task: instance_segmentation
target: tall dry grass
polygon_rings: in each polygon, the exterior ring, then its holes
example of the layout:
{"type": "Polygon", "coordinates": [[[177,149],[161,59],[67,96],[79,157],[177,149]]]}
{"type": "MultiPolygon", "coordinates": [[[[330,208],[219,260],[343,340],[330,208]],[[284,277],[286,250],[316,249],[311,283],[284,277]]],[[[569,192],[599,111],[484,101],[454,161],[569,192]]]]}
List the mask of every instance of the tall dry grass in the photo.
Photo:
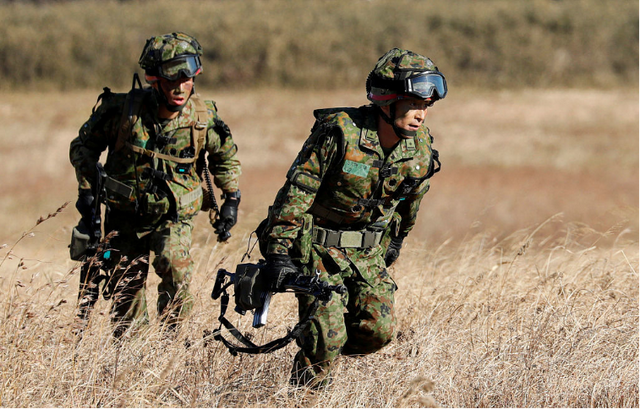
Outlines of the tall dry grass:
{"type": "MultiPolygon", "coordinates": [[[[228,407],[638,407],[638,242],[624,231],[618,231],[614,245],[607,247],[577,245],[578,234],[574,225],[565,224],[550,237],[542,233],[554,219],[517,231],[501,240],[489,234],[479,234],[456,243],[444,242],[435,247],[410,240],[392,271],[399,288],[397,295],[398,327],[394,343],[372,356],[339,358],[334,367],[335,381],[329,389],[316,392],[288,386],[288,371],[296,349],[293,345],[269,355],[233,357],[221,344],[203,335],[217,326],[218,303],[209,298],[215,273],[220,266],[229,269],[242,259],[243,247],[214,244],[211,233],[193,249],[197,265],[193,284],[197,308],[176,337],[165,337],[153,312],[151,325],[142,333],[119,344],[111,338],[107,303],[101,300],[82,339],[74,336],[74,303],[78,272],[77,265],[60,275],[11,255],[19,253],[19,242],[0,263],[5,272],[11,267],[11,275],[2,275],[0,329],[0,405],[7,407],[184,407],[189,406],[228,407]]],[[[262,330],[247,329],[251,321],[230,311],[227,316],[261,343],[283,334],[296,322],[294,297],[277,294],[271,307],[269,324],[262,330]]],[[[158,280],[150,276],[151,298],[158,280]]],[[[33,240],[46,239],[37,233],[33,240]]]]}

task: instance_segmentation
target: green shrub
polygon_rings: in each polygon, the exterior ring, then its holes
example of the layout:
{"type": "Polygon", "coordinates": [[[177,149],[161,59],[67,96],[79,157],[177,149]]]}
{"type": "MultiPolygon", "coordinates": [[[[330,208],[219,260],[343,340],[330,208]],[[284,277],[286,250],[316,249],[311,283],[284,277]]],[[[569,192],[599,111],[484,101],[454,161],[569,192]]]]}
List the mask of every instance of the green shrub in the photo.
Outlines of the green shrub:
{"type": "Polygon", "coordinates": [[[184,31],[197,37],[205,49],[204,72],[197,80],[203,87],[239,89],[257,87],[320,88],[364,87],[364,79],[380,55],[395,45],[430,56],[445,74],[451,85],[477,87],[600,87],[638,85],[638,2],[629,0],[524,1],[498,0],[415,1],[409,0],[307,0],[126,1],[65,1],[0,4],[0,78],[3,89],[58,89],[111,86],[115,88],[129,87],[133,71],[140,71],[137,62],[146,37],[172,31],[184,31]]]}

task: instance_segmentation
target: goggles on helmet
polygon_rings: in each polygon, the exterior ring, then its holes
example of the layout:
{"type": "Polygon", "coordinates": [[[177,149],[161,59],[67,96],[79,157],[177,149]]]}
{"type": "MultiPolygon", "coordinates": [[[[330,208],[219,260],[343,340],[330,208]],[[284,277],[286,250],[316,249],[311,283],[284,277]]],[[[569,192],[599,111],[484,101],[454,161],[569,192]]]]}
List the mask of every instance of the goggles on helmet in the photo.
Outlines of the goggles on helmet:
{"type": "Polygon", "coordinates": [[[188,78],[194,77],[201,72],[201,64],[199,56],[190,54],[188,55],[182,55],[176,58],[161,64],[158,68],[158,72],[159,76],[173,82],[178,79],[183,75],[188,78]]]}
{"type": "Polygon", "coordinates": [[[416,76],[406,79],[404,85],[404,91],[405,93],[418,98],[423,99],[431,98],[436,93],[439,99],[443,99],[447,93],[447,85],[444,76],[438,72],[425,72],[416,76]]]}

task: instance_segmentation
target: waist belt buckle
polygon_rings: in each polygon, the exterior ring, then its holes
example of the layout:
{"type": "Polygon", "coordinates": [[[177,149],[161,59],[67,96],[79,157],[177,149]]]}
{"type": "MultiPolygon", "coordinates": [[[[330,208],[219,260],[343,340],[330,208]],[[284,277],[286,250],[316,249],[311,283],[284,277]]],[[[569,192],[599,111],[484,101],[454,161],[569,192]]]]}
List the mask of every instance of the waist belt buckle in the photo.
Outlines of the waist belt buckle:
{"type": "Polygon", "coordinates": [[[324,246],[326,243],[327,236],[327,232],[323,229],[317,226],[313,226],[312,229],[312,239],[314,243],[316,243],[320,244],[324,246]]]}
{"type": "Polygon", "coordinates": [[[376,246],[376,245],[380,244],[383,233],[384,232],[378,231],[365,231],[363,237],[364,235],[362,247],[365,248],[371,248],[376,246]]]}
{"type": "Polygon", "coordinates": [[[339,242],[339,247],[346,248],[354,248],[362,247],[362,242],[363,234],[358,231],[342,231],[339,242]]]}

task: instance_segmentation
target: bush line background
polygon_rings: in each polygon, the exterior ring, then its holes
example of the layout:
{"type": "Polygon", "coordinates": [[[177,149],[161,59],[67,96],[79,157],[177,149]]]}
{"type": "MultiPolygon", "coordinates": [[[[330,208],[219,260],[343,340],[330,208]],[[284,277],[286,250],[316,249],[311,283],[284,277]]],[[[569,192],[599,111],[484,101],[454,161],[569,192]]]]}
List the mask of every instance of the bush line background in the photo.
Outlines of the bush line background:
{"type": "Polygon", "coordinates": [[[243,89],[268,86],[324,89],[361,87],[373,61],[394,45],[429,55],[447,76],[452,87],[574,87],[603,88],[638,84],[638,2],[625,0],[608,1],[594,0],[559,1],[543,0],[521,1],[500,0],[414,1],[405,0],[351,1],[228,0],[183,2],[161,1],[65,1],[0,2],[0,87],[25,90],[95,88],[106,86],[128,88],[131,79],[124,74],[138,69],[137,62],[145,39],[154,34],[183,30],[198,38],[204,49],[204,71],[197,81],[206,88],[243,89]]]}

